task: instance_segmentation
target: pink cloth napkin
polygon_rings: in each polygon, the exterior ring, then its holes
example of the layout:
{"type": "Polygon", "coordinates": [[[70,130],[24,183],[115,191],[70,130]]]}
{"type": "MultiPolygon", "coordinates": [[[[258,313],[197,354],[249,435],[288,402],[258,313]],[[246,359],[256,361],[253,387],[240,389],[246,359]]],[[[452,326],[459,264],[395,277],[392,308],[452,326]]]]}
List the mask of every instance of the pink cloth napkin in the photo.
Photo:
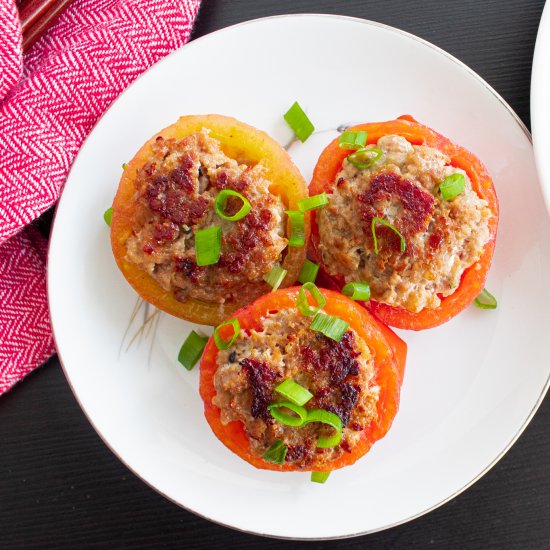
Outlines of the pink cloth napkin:
{"type": "Polygon", "coordinates": [[[74,0],[44,36],[22,58],[21,49],[21,34],[15,0],[0,0],[0,395],[55,353],[47,304],[45,267],[46,259],[46,243],[38,231],[30,224],[57,200],[72,162],[84,140],[100,116],[120,93],[142,72],[171,51],[183,45],[189,37],[201,0],[74,0]]]}

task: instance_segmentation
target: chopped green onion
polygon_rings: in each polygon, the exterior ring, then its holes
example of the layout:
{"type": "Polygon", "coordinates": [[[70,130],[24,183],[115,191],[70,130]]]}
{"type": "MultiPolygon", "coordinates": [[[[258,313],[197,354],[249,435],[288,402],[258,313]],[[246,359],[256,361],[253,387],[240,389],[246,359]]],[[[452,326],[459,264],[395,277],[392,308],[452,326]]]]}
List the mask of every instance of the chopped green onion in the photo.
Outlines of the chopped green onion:
{"type": "Polygon", "coordinates": [[[178,361],[188,370],[192,370],[200,358],[208,339],[199,335],[195,331],[191,331],[190,333],[181,347],[178,356],[178,361]]]}
{"type": "Polygon", "coordinates": [[[217,348],[220,350],[226,350],[234,343],[238,336],[240,331],[240,325],[238,319],[234,318],[219,324],[214,330],[213,338],[217,348]],[[228,339],[224,339],[220,334],[220,330],[226,326],[230,326],[233,328],[233,332],[232,336],[228,339]]]}
{"type": "Polygon", "coordinates": [[[104,213],[104,220],[107,225],[110,227],[113,214],[113,208],[108,208],[104,213]]]}
{"type": "Polygon", "coordinates": [[[377,217],[373,217],[371,225],[371,229],[374,243],[374,251],[377,256],[379,252],[378,243],[376,232],[376,226],[375,228],[377,222],[382,224],[389,228],[399,236],[401,242],[400,247],[401,252],[405,251],[406,245],[405,240],[403,236],[392,224],[385,220],[381,218],[377,217]]]}
{"type": "Polygon", "coordinates": [[[316,409],[308,411],[306,420],[304,424],[307,424],[313,422],[318,422],[329,425],[335,429],[336,433],[330,436],[319,436],[317,443],[317,447],[322,448],[330,448],[339,444],[342,436],[342,422],[340,418],[337,414],[321,409],[316,409]]]}
{"type": "Polygon", "coordinates": [[[215,264],[218,262],[221,251],[221,226],[215,226],[204,229],[196,230],[195,237],[196,259],[197,266],[203,266],[215,264]]]}
{"type": "Polygon", "coordinates": [[[287,426],[298,427],[303,425],[307,418],[308,414],[307,410],[304,407],[290,402],[276,402],[268,406],[268,409],[272,417],[287,426]],[[293,411],[297,415],[290,415],[278,410],[281,408],[285,408],[293,411]]]}
{"type": "Polygon", "coordinates": [[[308,390],[293,380],[291,379],[286,379],[275,387],[275,391],[296,405],[303,406],[314,396],[308,390]]]}
{"type": "Polygon", "coordinates": [[[383,154],[383,150],[376,148],[369,148],[360,149],[347,157],[348,162],[357,167],[361,169],[366,169],[373,165],[383,154]]]}
{"type": "Polygon", "coordinates": [[[465,187],[465,179],[463,175],[459,173],[455,173],[447,177],[443,180],[439,186],[440,191],[443,199],[448,201],[454,198],[463,192],[465,187]]]}
{"type": "Polygon", "coordinates": [[[278,464],[284,464],[288,448],[281,439],[277,439],[266,452],[263,456],[264,460],[278,464]]]}
{"type": "Polygon", "coordinates": [[[290,236],[288,243],[289,246],[293,246],[297,247],[304,246],[305,242],[305,216],[304,212],[298,211],[291,211],[285,211],[289,218],[291,227],[290,236]]]}
{"type": "Polygon", "coordinates": [[[323,472],[313,471],[315,472],[311,472],[311,481],[313,482],[320,483],[322,484],[326,482],[330,475],[330,472],[323,472]]]}
{"type": "Polygon", "coordinates": [[[303,212],[312,210],[317,209],[323,208],[329,204],[329,201],[325,191],[323,193],[310,197],[300,200],[298,204],[299,210],[303,212]]]}
{"type": "Polygon", "coordinates": [[[364,282],[350,282],[345,285],[342,289],[342,293],[346,296],[350,297],[353,300],[368,301],[370,298],[370,287],[368,283],[364,282]]]}
{"type": "Polygon", "coordinates": [[[122,164],[122,169],[125,170],[127,166],[127,164],[125,163],[122,164]]]}
{"type": "Polygon", "coordinates": [[[484,288],[482,292],[474,299],[474,303],[478,308],[483,309],[497,309],[497,300],[488,290],[484,288]]]}
{"type": "Polygon", "coordinates": [[[345,131],[340,135],[339,142],[339,148],[350,150],[354,149],[354,150],[363,148],[366,144],[367,138],[367,132],[363,131],[354,132],[350,131],[345,131]]]}
{"type": "Polygon", "coordinates": [[[241,194],[233,190],[227,189],[222,189],[217,196],[214,205],[216,213],[223,219],[230,221],[237,221],[245,217],[249,212],[251,208],[250,202],[241,194]],[[232,216],[228,216],[225,212],[226,203],[230,197],[236,197],[242,201],[242,205],[238,212],[232,216]]]}
{"type": "Polygon", "coordinates": [[[319,270],[319,265],[306,259],[303,265],[298,277],[298,281],[303,284],[309,282],[315,282],[316,277],[319,270]]]}
{"type": "Polygon", "coordinates": [[[296,306],[302,315],[307,316],[311,316],[317,314],[326,304],[326,299],[314,283],[308,282],[303,284],[299,291],[298,297],[296,301],[296,306]],[[308,291],[315,301],[317,306],[311,307],[308,302],[306,291],[308,291]]]}
{"type": "Polygon", "coordinates": [[[263,276],[263,280],[267,283],[272,287],[272,291],[276,291],[284,279],[287,273],[287,270],[275,265],[272,268],[269,273],[268,273],[263,276]]]}
{"type": "Polygon", "coordinates": [[[296,101],[286,113],[285,112],[284,118],[299,139],[304,143],[311,134],[312,134],[315,128],[305,113],[296,101]]]}
{"type": "Polygon", "coordinates": [[[319,312],[315,317],[310,325],[310,329],[317,331],[334,340],[339,342],[350,325],[340,318],[319,312]]]}

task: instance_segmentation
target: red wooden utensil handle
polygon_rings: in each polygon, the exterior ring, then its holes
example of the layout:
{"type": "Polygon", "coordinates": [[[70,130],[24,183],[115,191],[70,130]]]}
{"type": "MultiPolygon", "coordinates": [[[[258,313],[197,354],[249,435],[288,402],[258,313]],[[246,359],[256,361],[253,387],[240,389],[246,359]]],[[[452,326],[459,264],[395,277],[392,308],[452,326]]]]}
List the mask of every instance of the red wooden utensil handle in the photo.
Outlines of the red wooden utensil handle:
{"type": "Polygon", "coordinates": [[[21,22],[23,38],[23,52],[27,51],[38,39],[56,19],[72,0],[23,0],[19,7],[19,13],[21,22]]]}

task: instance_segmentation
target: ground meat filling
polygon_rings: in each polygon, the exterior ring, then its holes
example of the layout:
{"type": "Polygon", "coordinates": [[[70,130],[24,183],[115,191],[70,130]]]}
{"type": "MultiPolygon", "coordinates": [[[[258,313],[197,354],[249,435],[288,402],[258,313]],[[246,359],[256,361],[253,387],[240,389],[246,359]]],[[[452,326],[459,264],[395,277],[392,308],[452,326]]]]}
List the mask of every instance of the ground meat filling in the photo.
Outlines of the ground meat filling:
{"type": "Polygon", "coordinates": [[[262,320],[262,330],[240,335],[235,343],[227,350],[219,352],[217,362],[218,368],[214,378],[216,393],[213,402],[221,411],[221,419],[224,424],[237,420],[243,423],[253,453],[261,457],[277,439],[281,439],[288,448],[286,462],[300,468],[320,467],[335,460],[344,453],[351,452],[359,440],[363,429],[377,417],[376,405],[380,388],[375,384],[373,359],[366,343],[352,330],[347,331],[339,343],[309,329],[312,318],[302,316],[297,309],[272,312],[262,320]],[[268,407],[272,402],[285,400],[273,388],[289,377],[307,389],[315,396],[304,406],[308,409],[323,409],[337,414],[343,422],[342,440],[338,446],[326,449],[316,448],[316,442],[320,436],[333,434],[334,430],[324,424],[311,423],[301,427],[287,427],[271,417],[268,407]]]}
{"type": "MultiPolygon", "coordinates": [[[[265,274],[281,261],[281,254],[286,246],[284,222],[284,206],[280,198],[269,192],[270,182],[265,179],[262,165],[248,166],[226,156],[220,148],[220,144],[204,130],[181,140],[157,138],[150,160],[136,173],[136,187],[137,213],[134,221],[133,234],[127,241],[127,260],[136,264],[182,302],[193,299],[217,303],[254,299],[259,291],[249,283],[261,283],[265,274]],[[195,246],[195,231],[217,225],[222,227],[222,255],[216,265],[199,267],[196,263],[195,246]],[[233,222],[222,219],[214,211],[214,200],[221,189],[232,189],[242,194],[251,204],[251,210],[243,219],[233,222]]],[[[242,204],[238,198],[232,198],[227,202],[225,212],[230,216],[236,213],[242,204]]]]}
{"type": "Polygon", "coordinates": [[[366,281],[370,283],[372,299],[415,312],[440,306],[442,296],[449,296],[457,288],[464,270],[478,261],[490,236],[488,222],[492,215],[487,203],[476,194],[466,173],[450,165],[450,159],[438,150],[428,147],[411,145],[404,137],[389,134],[379,139],[375,147],[382,151],[382,155],[369,169],[360,169],[345,160],[334,184],[328,207],[319,211],[317,216],[320,238],[319,250],[330,275],[342,277],[346,281],[366,281]],[[457,172],[465,177],[465,189],[460,195],[449,201],[443,199],[438,189],[444,178],[457,172]],[[382,218],[395,227],[406,240],[406,248],[402,253],[400,237],[390,228],[375,222],[379,253],[375,255],[372,222],[374,217],[382,218]]]}

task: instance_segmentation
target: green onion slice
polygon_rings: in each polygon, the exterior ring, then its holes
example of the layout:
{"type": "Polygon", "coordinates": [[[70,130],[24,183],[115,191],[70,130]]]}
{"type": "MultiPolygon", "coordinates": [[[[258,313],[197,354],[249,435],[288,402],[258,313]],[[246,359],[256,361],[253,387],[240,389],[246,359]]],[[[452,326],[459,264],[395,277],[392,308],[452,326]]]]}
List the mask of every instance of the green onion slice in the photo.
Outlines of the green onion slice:
{"type": "Polygon", "coordinates": [[[314,283],[308,282],[301,286],[296,302],[296,306],[302,315],[307,316],[311,316],[317,314],[326,304],[326,299],[314,283]],[[315,307],[310,306],[308,302],[306,291],[308,291],[316,303],[315,307]]]}
{"type": "Polygon", "coordinates": [[[326,192],[306,198],[299,201],[298,206],[299,210],[303,212],[323,208],[329,204],[329,201],[326,192]]]}
{"type": "Polygon", "coordinates": [[[303,284],[308,282],[312,282],[314,283],[318,273],[319,269],[319,265],[306,259],[303,265],[298,277],[298,281],[303,284]]]}
{"type": "Polygon", "coordinates": [[[275,391],[296,405],[303,406],[313,397],[313,394],[292,379],[286,379],[275,387],[275,391]]]}
{"type": "Polygon", "coordinates": [[[217,263],[219,259],[221,251],[221,226],[214,226],[204,229],[196,230],[195,237],[196,259],[197,266],[201,266],[212,265],[217,263]]]}
{"type": "Polygon", "coordinates": [[[371,230],[373,238],[374,244],[374,251],[377,256],[379,252],[378,244],[378,240],[376,234],[376,224],[377,222],[382,224],[389,228],[399,236],[401,242],[400,247],[401,252],[405,251],[406,247],[406,243],[404,238],[402,234],[390,223],[382,218],[377,217],[373,217],[371,225],[371,230]]]}
{"type": "Polygon", "coordinates": [[[330,472],[323,472],[313,471],[315,472],[311,472],[311,481],[313,482],[320,483],[322,484],[326,482],[330,475],[330,472]]]}
{"type": "Polygon", "coordinates": [[[269,273],[268,273],[263,276],[263,280],[267,283],[272,287],[272,291],[276,291],[279,287],[287,274],[287,270],[279,266],[274,265],[272,268],[269,273]]]}
{"type": "Polygon", "coordinates": [[[273,444],[266,452],[263,456],[264,460],[278,464],[283,464],[285,461],[285,459],[288,449],[282,440],[278,439],[273,444]]]}
{"type": "Polygon", "coordinates": [[[199,335],[195,331],[191,331],[181,347],[178,356],[178,361],[188,370],[192,370],[202,355],[204,348],[208,339],[199,335]]]}
{"type": "Polygon", "coordinates": [[[367,132],[363,131],[354,132],[350,131],[345,131],[340,135],[339,142],[339,148],[350,150],[355,150],[360,149],[365,147],[367,139],[367,132]]]}
{"type": "Polygon", "coordinates": [[[122,170],[125,170],[127,168],[127,164],[125,163],[123,163],[122,166],[122,170]]]}
{"type": "Polygon", "coordinates": [[[113,207],[109,208],[104,212],[104,220],[107,225],[110,227],[113,214],[113,207]]]}
{"type": "Polygon", "coordinates": [[[350,297],[353,300],[368,301],[370,298],[370,287],[368,283],[364,282],[350,282],[345,285],[342,289],[342,293],[346,296],[350,297]]]}
{"type": "Polygon", "coordinates": [[[214,205],[216,213],[222,218],[229,221],[237,221],[245,217],[249,212],[251,208],[250,202],[241,194],[235,191],[228,189],[222,189],[217,196],[214,205]],[[232,216],[228,216],[225,212],[226,203],[230,197],[236,197],[242,201],[242,205],[238,212],[232,216]]]}
{"type": "Polygon", "coordinates": [[[497,300],[488,290],[484,288],[482,292],[474,299],[474,303],[478,308],[483,309],[497,309],[497,300]]]}
{"type": "Polygon", "coordinates": [[[340,318],[319,312],[317,313],[310,326],[310,329],[317,331],[334,340],[339,342],[350,325],[340,318]]]}
{"type": "Polygon", "coordinates": [[[376,148],[370,148],[366,148],[360,149],[352,154],[348,155],[347,160],[353,165],[361,169],[366,169],[373,165],[383,154],[383,150],[376,148]]]}
{"type": "Polygon", "coordinates": [[[329,425],[335,429],[336,433],[330,436],[319,436],[317,443],[317,447],[322,448],[330,448],[339,444],[342,436],[342,422],[339,416],[334,413],[320,409],[316,409],[308,411],[306,420],[304,424],[307,424],[313,422],[318,422],[329,425]]]}
{"type": "Polygon", "coordinates": [[[238,319],[234,318],[219,324],[214,330],[213,338],[217,348],[220,350],[226,350],[234,343],[238,336],[240,331],[240,325],[238,319]],[[230,339],[224,338],[220,335],[220,330],[227,326],[231,326],[233,330],[233,334],[228,338],[230,339]]]}
{"type": "Polygon", "coordinates": [[[285,212],[289,218],[291,227],[290,236],[288,243],[289,246],[293,246],[297,247],[304,246],[305,242],[305,214],[301,211],[296,211],[290,210],[285,212]]]}
{"type": "Polygon", "coordinates": [[[440,191],[443,199],[448,201],[454,198],[463,192],[465,187],[465,179],[463,175],[459,173],[455,173],[447,177],[443,180],[439,186],[440,191]]]}
{"type": "Polygon", "coordinates": [[[294,102],[290,109],[285,113],[284,118],[301,142],[305,142],[309,136],[313,133],[315,128],[301,107],[298,102],[294,102]]]}
{"type": "Polygon", "coordinates": [[[289,401],[285,402],[278,402],[270,404],[268,407],[271,416],[286,426],[298,427],[303,425],[308,416],[307,410],[303,407],[289,401]],[[281,408],[285,408],[295,413],[295,415],[290,415],[278,410],[281,408]]]}

